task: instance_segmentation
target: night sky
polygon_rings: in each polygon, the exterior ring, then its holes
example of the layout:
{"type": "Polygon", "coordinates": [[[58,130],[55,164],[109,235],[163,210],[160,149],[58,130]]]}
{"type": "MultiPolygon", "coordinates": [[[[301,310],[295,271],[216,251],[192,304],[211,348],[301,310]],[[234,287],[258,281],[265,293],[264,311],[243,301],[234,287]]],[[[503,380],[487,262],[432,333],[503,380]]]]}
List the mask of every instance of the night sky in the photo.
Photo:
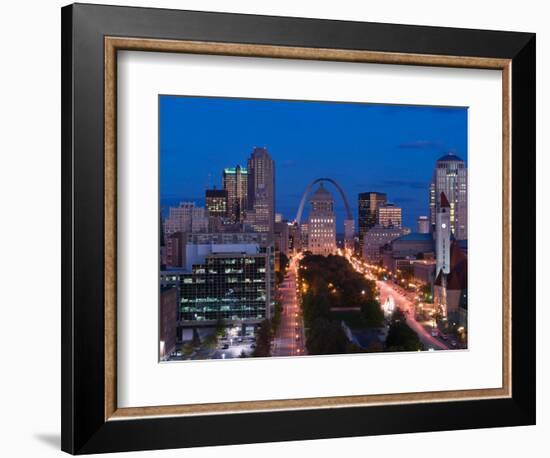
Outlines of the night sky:
{"type": "MultiPolygon", "coordinates": [[[[159,96],[160,158],[160,203],[164,213],[169,205],[177,205],[179,201],[195,201],[197,205],[204,206],[204,190],[215,185],[221,189],[223,168],[239,164],[245,167],[254,146],[265,146],[276,163],[276,211],[291,221],[295,218],[300,199],[308,183],[316,178],[329,177],[337,181],[346,193],[357,224],[357,196],[358,192],[375,191],[388,193],[388,200],[403,207],[403,224],[416,230],[416,217],[428,214],[428,189],[436,159],[451,150],[467,162],[467,108],[364,104],[167,96],[159,96]]],[[[339,232],[343,231],[344,206],[332,184],[325,185],[334,195],[339,232]]]]}

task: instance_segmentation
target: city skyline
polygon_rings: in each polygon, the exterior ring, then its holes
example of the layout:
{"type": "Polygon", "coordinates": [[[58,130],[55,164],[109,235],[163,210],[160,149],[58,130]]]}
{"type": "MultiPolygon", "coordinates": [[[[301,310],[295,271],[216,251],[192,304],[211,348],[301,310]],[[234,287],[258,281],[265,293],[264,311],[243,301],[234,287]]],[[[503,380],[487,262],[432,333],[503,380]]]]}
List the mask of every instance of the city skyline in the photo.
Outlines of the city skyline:
{"type": "MultiPolygon", "coordinates": [[[[389,201],[403,208],[403,225],[414,228],[418,217],[429,215],[428,192],[435,161],[447,151],[453,151],[467,162],[467,109],[458,107],[440,107],[352,104],[344,103],[238,99],[199,97],[161,96],[159,100],[160,130],[160,203],[162,211],[183,201],[192,201],[204,207],[204,190],[222,187],[222,172],[226,167],[247,166],[247,159],[255,146],[266,147],[275,163],[276,211],[289,220],[294,220],[301,196],[308,182],[317,177],[326,176],[337,180],[344,189],[357,222],[357,194],[372,191],[387,193],[389,201]],[[216,134],[206,134],[205,129],[216,130],[216,134]],[[343,150],[349,151],[348,155],[333,153],[343,150]],[[239,135],[230,135],[233,129],[239,135]],[[194,174],[186,173],[193,168],[194,174]]],[[[338,232],[343,232],[344,206],[338,197],[335,202],[338,232]]]]}
{"type": "Polygon", "coordinates": [[[467,110],[463,108],[375,105],[351,103],[255,100],[160,96],[160,200],[169,210],[161,212],[159,248],[160,311],[159,358],[163,360],[211,359],[457,349],[467,348],[467,110]]]}

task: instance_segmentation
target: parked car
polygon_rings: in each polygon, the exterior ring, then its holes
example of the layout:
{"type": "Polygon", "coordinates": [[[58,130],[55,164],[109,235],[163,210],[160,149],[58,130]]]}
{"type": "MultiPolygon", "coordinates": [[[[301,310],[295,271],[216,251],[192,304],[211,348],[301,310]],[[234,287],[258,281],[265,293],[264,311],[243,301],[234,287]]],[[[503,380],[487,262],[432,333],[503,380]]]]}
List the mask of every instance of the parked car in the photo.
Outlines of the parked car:
{"type": "Polygon", "coordinates": [[[228,343],[224,343],[226,344],[223,344],[222,349],[227,349],[229,348],[229,344],[228,343]]]}

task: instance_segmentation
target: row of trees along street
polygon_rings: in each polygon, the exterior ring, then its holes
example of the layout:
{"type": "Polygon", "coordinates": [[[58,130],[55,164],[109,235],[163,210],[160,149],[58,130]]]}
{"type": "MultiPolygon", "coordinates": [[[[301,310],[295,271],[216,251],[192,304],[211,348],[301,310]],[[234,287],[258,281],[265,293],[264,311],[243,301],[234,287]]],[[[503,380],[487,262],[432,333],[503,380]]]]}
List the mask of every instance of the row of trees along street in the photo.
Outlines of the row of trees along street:
{"type": "Polygon", "coordinates": [[[299,273],[299,286],[302,298],[301,304],[305,329],[307,351],[311,355],[353,353],[369,351],[407,351],[421,349],[421,345],[417,335],[407,325],[402,312],[396,311],[390,320],[386,345],[379,344],[365,350],[359,347],[348,340],[341,325],[342,317],[348,323],[352,323],[354,328],[363,329],[382,328],[385,324],[384,314],[377,299],[376,283],[354,270],[352,265],[344,257],[335,255],[323,256],[306,253],[300,262],[299,273]]]}

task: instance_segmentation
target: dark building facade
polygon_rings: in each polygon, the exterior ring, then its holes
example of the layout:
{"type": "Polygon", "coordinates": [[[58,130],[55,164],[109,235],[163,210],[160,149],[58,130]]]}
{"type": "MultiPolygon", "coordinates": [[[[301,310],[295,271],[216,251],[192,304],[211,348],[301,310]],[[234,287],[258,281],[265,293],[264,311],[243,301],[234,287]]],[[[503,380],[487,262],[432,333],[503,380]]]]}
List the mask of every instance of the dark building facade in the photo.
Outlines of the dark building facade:
{"type": "Polygon", "coordinates": [[[205,193],[205,197],[206,207],[208,211],[210,217],[215,217],[226,218],[228,215],[228,191],[225,189],[207,189],[205,193]]]}
{"type": "Polygon", "coordinates": [[[161,360],[167,359],[172,351],[174,351],[176,345],[177,329],[177,301],[178,297],[177,292],[177,288],[172,286],[162,286],[160,294],[160,342],[159,355],[161,360]]]}
{"type": "Polygon", "coordinates": [[[379,207],[387,203],[387,196],[385,193],[373,192],[366,192],[358,194],[358,225],[360,242],[362,241],[365,233],[376,225],[378,220],[378,213],[377,211],[379,207]]]}
{"type": "Polygon", "coordinates": [[[167,269],[181,267],[184,261],[184,253],[185,235],[181,232],[178,232],[171,234],[166,237],[165,252],[165,265],[167,269]]]}

